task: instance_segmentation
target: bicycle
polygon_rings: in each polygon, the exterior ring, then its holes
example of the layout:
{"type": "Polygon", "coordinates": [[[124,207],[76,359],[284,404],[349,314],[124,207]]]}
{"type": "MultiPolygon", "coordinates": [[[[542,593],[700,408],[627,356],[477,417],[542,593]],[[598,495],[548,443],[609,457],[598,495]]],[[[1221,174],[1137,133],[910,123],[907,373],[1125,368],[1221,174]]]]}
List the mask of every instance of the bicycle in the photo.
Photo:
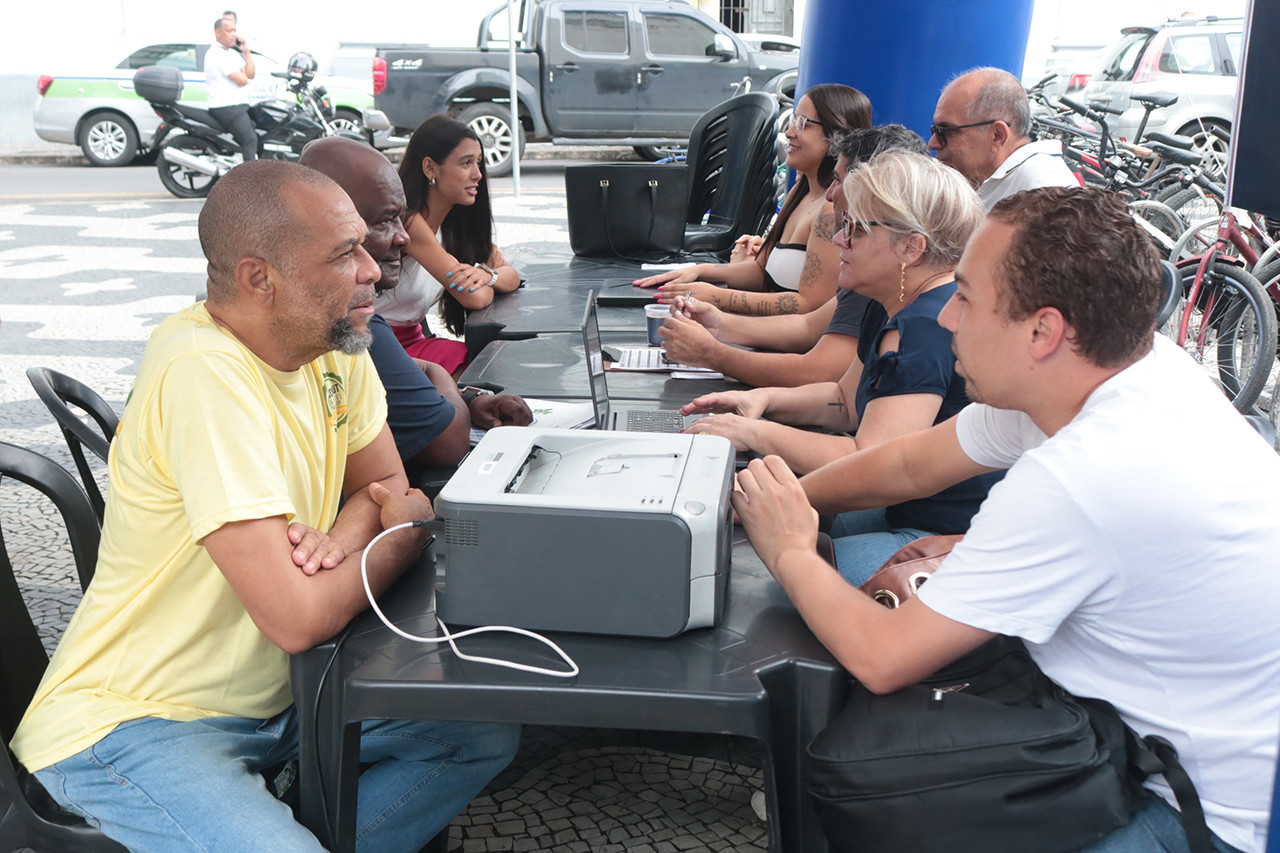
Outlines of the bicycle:
{"type": "MultiPolygon", "coordinates": [[[[1220,214],[1215,239],[1201,255],[1174,261],[1182,277],[1183,301],[1164,331],[1204,367],[1241,412],[1249,413],[1270,379],[1276,360],[1277,330],[1276,304],[1280,304],[1280,277],[1265,288],[1240,262],[1254,266],[1259,258],[1249,238],[1258,236],[1258,229],[1249,216],[1243,230],[1234,211],[1228,208],[1220,214]],[[1239,254],[1239,260],[1227,254],[1228,245],[1239,254]]],[[[1210,192],[1222,191],[1199,173],[1192,179],[1210,192]]],[[[1199,222],[1189,228],[1187,234],[1201,234],[1199,222]]]]}

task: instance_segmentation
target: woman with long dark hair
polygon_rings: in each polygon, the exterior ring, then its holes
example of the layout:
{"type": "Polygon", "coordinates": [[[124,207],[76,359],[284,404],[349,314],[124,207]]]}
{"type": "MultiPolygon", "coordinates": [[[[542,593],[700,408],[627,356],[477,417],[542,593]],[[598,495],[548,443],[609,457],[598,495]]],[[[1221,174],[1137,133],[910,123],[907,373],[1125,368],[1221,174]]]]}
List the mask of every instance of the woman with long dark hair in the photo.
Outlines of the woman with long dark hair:
{"type": "Polygon", "coordinates": [[[436,305],[447,329],[457,336],[463,333],[466,312],[488,306],[495,293],[517,289],[521,277],[492,242],[493,222],[483,151],[479,137],[466,125],[441,113],[425,120],[413,133],[399,168],[409,214],[406,224],[410,239],[398,286],[378,296],[374,308],[389,322],[406,351],[416,358],[437,362],[456,375],[467,362],[463,343],[425,335],[421,326],[431,308],[436,305]]]}
{"type": "Polygon", "coordinates": [[[835,296],[839,254],[832,241],[835,220],[831,205],[824,196],[833,178],[836,158],[830,151],[830,141],[836,134],[871,126],[871,105],[864,93],[842,84],[822,84],[812,87],[796,102],[791,121],[785,133],[788,144],[786,163],[800,174],[754,258],[729,264],[699,264],[635,281],[638,286],[660,286],[656,297],[664,303],[688,294],[731,312],[757,315],[804,313],[815,309],[835,296]]]}

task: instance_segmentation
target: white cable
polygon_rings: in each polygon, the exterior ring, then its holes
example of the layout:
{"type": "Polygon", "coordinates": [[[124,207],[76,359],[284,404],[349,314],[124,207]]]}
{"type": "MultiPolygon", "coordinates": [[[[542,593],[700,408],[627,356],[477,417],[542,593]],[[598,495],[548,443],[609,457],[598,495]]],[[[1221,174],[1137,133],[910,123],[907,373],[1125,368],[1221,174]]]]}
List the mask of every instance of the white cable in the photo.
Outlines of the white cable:
{"type": "Polygon", "coordinates": [[[377,542],[390,533],[414,526],[410,521],[386,529],[373,538],[365,548],[360,561],[361,578],[370,606],[386,627],[399,636],[409,641],[421,643],[433,643],[448,642],[454,653],[463,660],[494,665],[515,670],[563,678],[576,677],[581,672],[575,661],[555,643],[544,636],[528,630],[509,626],[485,626],[468,629],[455,634],[437,616],[437,622],[444,634],[438,637],[424,637],[408,633],[391,623],[377,604],[369,583],[367,571],[367,560],[369,552],[377,542]],[[571,668],[567,671],[559,671],[505,660],[464,654],[456,645],[455,640],[472,635],[486,632],[507,632],[535,639],[549,647],[571,668]]]}

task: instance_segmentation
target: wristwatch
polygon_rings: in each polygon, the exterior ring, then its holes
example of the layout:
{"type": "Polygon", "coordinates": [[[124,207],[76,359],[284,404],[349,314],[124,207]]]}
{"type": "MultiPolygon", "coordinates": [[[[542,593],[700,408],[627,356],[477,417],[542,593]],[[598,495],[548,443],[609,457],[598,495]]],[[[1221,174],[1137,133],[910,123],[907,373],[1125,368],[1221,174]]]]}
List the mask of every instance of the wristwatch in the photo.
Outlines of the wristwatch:
{"type": "Polygon", "coordinates": [[[478,396],[490,396],[496,394],[493,390],[471,386],[461,386],[459,390],[461,397],[465,404],[469,406],[478,396]]]}
{"type": "Polygon", "coordinates": [[[490,280],[481,286],[493,287],[498,279],[498,275],[496,271],[486,264],[477,262],[473,264],[473,266],[490,274],[490,280]]]}

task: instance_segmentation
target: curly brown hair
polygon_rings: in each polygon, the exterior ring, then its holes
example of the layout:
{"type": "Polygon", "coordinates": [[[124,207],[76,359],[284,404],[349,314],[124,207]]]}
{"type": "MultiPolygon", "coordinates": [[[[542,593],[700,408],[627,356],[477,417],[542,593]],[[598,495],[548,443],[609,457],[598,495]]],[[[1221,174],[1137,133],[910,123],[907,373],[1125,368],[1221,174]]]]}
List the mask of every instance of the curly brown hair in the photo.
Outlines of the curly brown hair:
{"type": "Polygon", "coordinates": [[[1053,187],[1017,193],[995,204],[988,216],[1016,228],[1013,240],[1001,265],[1000,308],[1009,320],[1022,320],[1043,307],[1056,307],[1072,330],[1070,341],[1081,355],[1096,366],[1107,368],[1127,365],[1146,355],[1151,345],[1162,290],[1157,251],[1130,214],[1129,208],[1113,194],[1096,188],[1067,188],[1053,187]]]}

